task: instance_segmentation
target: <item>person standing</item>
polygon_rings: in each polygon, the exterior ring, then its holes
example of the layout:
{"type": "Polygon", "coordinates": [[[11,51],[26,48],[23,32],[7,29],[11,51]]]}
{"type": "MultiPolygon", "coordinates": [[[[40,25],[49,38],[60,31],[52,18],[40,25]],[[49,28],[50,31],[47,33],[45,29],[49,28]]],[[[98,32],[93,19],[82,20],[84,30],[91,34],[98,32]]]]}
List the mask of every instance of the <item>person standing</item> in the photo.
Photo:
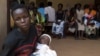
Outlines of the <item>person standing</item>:
{"type": "Polygon", "coordinates": [[[84,10],[82,8],[81,4],[79,2],[78,5],[77,3],[75,7],[76,11],[76,15],[78,26],[78,30],[79,38],[84,40],[86,38],[83,38],[83,35],[85,27],[82,21],[82,19],[84,15],[84,10]]]}
{"type": "Polygon", "coordinates": [[[55,14],[55,10],[52,6],[52,2],[48,2],[48,5],[45,9],[45,16],[48,29],[45,28],[47,32],[51,32],[52,26],[52,24],[56,21],[55,17],[56,18],[55,14]]]}
{"type": "Polygon", "coordinates": [[[45,20],[45,12],[44,3],[42,1],[39,5],[39,8],[37,9],[39,13],[40,13],[43,18],[42,20],[46,21],[45,20]]]}

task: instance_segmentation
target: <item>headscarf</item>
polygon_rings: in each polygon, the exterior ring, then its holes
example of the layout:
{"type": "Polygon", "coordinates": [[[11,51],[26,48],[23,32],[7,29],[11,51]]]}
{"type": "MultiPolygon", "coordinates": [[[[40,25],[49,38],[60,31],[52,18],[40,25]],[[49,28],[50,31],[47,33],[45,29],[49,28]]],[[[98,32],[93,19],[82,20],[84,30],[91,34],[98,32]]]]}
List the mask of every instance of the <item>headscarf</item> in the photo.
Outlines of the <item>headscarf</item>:
{"type": "Polygon", "coordinates": [[[43,35],[42,34],[40,38],[44,37],[43,36],[47,36],[48,37],[50,41],[49,44],[51,43],[51,36],[48,34],[43,34],[43,35]]]}

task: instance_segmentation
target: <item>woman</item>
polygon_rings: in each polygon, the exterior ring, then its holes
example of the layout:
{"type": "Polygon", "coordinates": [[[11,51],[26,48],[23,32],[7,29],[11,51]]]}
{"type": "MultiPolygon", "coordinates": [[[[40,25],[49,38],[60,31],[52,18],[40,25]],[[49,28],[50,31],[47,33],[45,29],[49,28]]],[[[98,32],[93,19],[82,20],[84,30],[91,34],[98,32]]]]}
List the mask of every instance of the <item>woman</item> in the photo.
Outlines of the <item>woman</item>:
{"type": "Polygon", "coordinates": [[[37,41],[37,33],[35,28],[34,25],[30,25],[30,19],[31,21],[29,13],[27,9],[24,5],[20,5],[16,4],[13,8],[12,11],[12,15],[15,25],[16,23],[17,28],[13,29],[12,32],[9,33],[5,41],[3,46],[3,50],[0,56],[30,56],[31,53],[34,52],[37,41]]]}

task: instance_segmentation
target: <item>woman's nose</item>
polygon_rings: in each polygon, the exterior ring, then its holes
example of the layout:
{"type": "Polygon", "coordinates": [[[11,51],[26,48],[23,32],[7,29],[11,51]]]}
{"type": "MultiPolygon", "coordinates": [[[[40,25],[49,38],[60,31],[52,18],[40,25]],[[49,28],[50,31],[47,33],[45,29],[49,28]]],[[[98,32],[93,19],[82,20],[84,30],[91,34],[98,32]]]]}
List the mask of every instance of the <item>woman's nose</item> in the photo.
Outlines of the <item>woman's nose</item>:
{"type": "Polygon", "coordinates": [[[25,22],[24,18],[21,18],[21,22],[25,22]]]}

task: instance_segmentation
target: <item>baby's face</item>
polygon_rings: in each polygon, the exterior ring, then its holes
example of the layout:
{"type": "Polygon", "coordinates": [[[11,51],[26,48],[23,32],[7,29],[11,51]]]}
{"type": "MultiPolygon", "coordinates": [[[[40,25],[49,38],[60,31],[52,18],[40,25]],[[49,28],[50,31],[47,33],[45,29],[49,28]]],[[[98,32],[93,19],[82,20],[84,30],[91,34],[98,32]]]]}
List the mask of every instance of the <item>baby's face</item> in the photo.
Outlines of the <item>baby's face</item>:
{"type": "Polygon", "coordinates": [[[46,36],[44,36],[40,38],[40,42],[41,44],[45,44],[49,45],[50,39],[46,36]]]}

